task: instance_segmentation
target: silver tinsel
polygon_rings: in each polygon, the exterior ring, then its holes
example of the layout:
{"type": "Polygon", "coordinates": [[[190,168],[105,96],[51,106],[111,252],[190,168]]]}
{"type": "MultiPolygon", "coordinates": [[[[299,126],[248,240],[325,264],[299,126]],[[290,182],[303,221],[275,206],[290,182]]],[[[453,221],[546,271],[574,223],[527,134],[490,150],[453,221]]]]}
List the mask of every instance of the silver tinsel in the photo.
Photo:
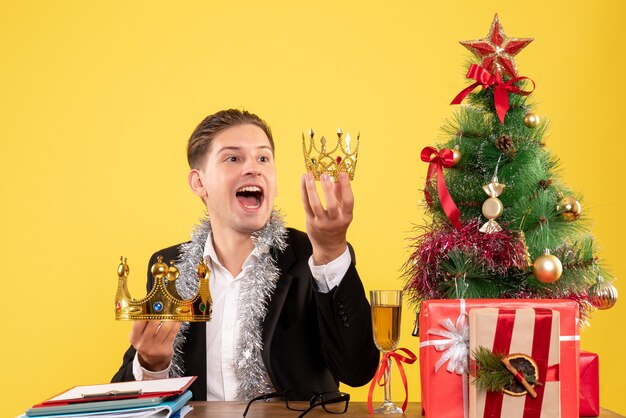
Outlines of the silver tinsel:
{"type": "MultiPolygon", "coordinates": [[[[252,237],[255,244],[253,264],[247,268],[242,281],[239,300],[238,320],[241,324],[240,338],[236,346],[235,373],[238,383],[237,398],[249,400],[254,397],[274,390],[266,371],[261,354],[263,346],[262,335],[262,326],[267,310],[267,306],[276,286],[280,273],[271,254],[271,249],[282,250],[286,247],[287,232],[279,212],[274,211],[269,221],[264,228],[254,233],[252,237]]],[[[211,230],[210,221],[207,215],[193,230],[191,242],[182,245],[180,258],[177,263],[180,273],[177,283],[177,289],[183,298],[191,298],[197,293],[196,265],[203,256],[205,243],[211,230]]],[[[189,323],[185,322],[182,326],[174,342],[174,355],[169,377],[183,376],[185,372],[182,357],[184,344],[189,323]]]]}

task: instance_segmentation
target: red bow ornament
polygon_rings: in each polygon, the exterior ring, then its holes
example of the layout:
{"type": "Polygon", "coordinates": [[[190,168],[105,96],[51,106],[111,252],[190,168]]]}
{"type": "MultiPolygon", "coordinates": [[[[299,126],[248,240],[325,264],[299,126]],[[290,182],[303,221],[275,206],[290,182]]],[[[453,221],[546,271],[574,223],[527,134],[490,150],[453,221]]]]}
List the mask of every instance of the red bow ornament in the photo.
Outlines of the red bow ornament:
{"type": "MultiPolygon", "coordinates": [[[[453,157],[453,152],[449,149],[444,149],[440,151],[433,147],[425,147],[421,153],[421,160],[429,163],[429,166],[426,181],[427,185],[436,172],[437,178],[437,189],[442,207],[446,215],[452,224],[457,230],[461,230],[460,216],[460,212],[453,200],[447,188],[443,174],[443,167],[448,168],[454,166],[453,157]]],[[[428,194],[425,198],[429,199],[428,194]]]]}
{"type": "Polygon", "coordinates": [[[534,81],[526,77],[515,77],[503,82],[501,73],[492,74],[484,68],[476,64],[471,64],[466,77],[477,81],[461,91],[453,100],[450,104],[460,104],[479,84],[483,89],[493,87],[494,97],[494,105],[500,121],[504,125],[504,119],[507,112],[510,108],[508,94],[510,92],[515,94],[527,96],[531,94],[535,87],[534,81]],[[513,84],[524,79],[530,80],[533,85],[532,91],[525,91],[513,84]]]}

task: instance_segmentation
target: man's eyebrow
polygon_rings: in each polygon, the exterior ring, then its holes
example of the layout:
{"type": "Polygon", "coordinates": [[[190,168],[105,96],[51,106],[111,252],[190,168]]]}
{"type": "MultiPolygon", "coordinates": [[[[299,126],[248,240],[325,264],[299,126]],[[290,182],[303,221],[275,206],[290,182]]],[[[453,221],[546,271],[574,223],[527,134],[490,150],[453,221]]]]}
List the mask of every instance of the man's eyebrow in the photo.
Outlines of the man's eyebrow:
{"type": "MultiPolygon", "coordinates": [[[[243,147],[231,146],[224,146],[217,151],[217,153],[221,153],[225,151],[238,151],[242,150],[243,147]]],[[[273,149],[268,145],[262,145],[255,148],[258,150],[264,150],[273,151],[273,149]]]]}

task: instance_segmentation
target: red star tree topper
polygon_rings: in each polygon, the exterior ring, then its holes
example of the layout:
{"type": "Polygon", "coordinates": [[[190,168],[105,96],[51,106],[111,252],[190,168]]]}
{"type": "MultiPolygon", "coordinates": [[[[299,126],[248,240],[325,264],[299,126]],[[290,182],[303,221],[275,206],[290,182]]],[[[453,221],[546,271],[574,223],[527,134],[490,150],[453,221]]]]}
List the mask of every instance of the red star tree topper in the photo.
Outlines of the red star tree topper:
{"type": "Polygon", "coordinates": [[[480,59],[482,67],[493,74],[506,75],[512,78],[517,77],[517,70],[513,56],[516,55],[534,39],[532,38],[507,38],[496,13],[488,35],[483,39],[459,42],[468,49],[480,59]]]}

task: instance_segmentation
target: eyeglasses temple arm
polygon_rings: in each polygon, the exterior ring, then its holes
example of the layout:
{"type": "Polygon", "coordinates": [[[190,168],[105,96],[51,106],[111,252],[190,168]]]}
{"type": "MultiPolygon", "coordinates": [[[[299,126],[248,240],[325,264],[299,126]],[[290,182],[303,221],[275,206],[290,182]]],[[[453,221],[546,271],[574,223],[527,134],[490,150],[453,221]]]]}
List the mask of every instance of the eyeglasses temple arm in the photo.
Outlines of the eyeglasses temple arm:
{"type": "Polygon", "coordinates": [[[246,416],[252,403],[256,401],[270,398],[275,397],[282,396],[282,393],[269,393],[271,394],[266,394],[258,396],[250,400],[247,405],[243,413],[243,417],[247,417],[246,416]]]}

